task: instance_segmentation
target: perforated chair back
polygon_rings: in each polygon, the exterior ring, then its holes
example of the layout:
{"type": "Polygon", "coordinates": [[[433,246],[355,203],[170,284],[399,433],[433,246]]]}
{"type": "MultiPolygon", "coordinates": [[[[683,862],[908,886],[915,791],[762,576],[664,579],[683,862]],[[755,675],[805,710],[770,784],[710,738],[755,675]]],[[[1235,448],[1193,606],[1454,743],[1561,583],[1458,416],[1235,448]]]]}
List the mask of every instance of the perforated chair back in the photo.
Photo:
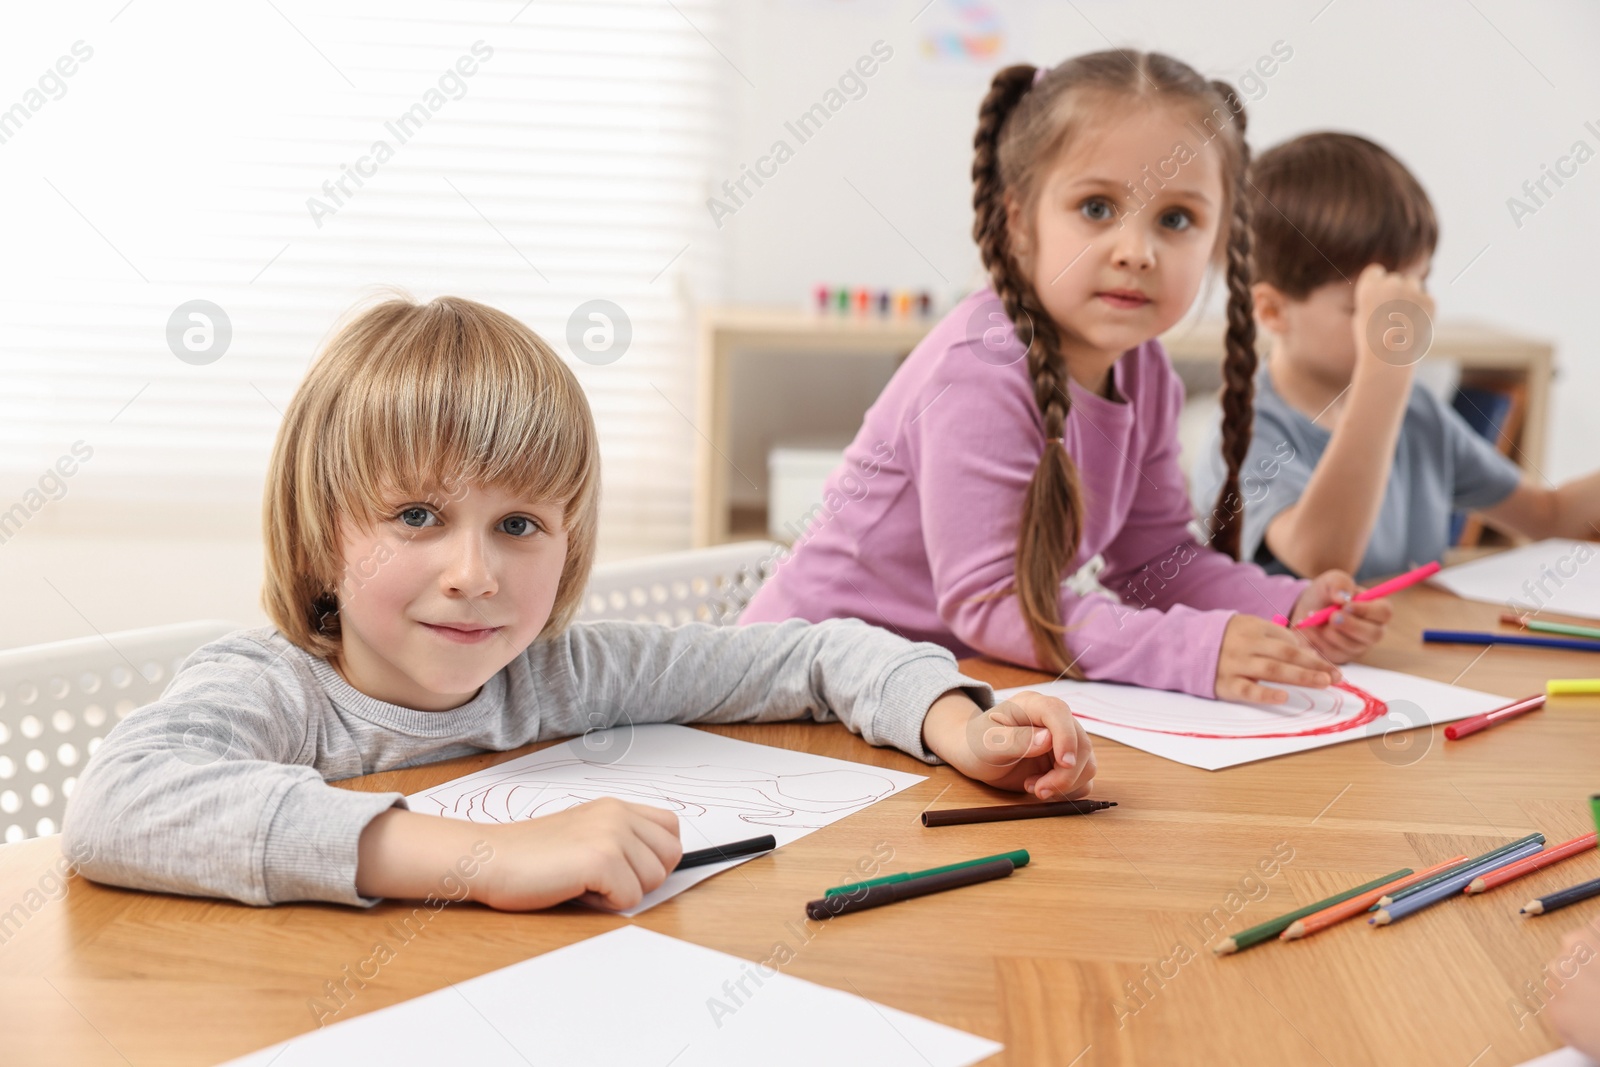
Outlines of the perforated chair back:
{"type": "Polygon", "coordinates": [[[757,540],[667,554],[594,567],[578,617],[580,621],[609,620],[652,621],[672,626],[696,620],[717,625],[732,625],[787,549],[775,542],[757,540]]]}
{"type": "Polygon", "coordinates": [[[201,645],[242,627],[230,622],[204,620],[107,634],[0,651],[0,839],[8,843],[55,833],[80,768],[115,723],[134,710],[158,699],[185,658],[201,645]]]}

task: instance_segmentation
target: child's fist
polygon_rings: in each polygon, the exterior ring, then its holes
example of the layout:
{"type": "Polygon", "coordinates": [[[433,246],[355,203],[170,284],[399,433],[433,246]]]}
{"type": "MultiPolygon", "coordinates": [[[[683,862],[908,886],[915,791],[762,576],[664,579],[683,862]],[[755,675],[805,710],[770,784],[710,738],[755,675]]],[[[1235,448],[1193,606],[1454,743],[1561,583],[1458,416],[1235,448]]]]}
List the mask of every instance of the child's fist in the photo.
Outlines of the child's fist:
{"type": "Polygon", "coordinates": [[[1313,579],[1296,601],[1291,616],[1291,625],[1328,605],[1340,605],[1340,609],[1326,624],[1295,630],[1332,663],[1346,663],[1360,657],[1381,639],[1392,616],[1392,607],[1384,600],[1354,601],[1353,596],[1362,589],[1349,574],[1341,570],[1328,570],[1313,579]]]}
{"type": "Polygon", "coordinates": [[[1076,799],[1089,794],[1097,767],[1091,741],[1063,700],[1033,692],[1022,692],[984,712],[959,690],[943,695],[930,708],[924,723],[924,740],[930,750],[966,776],[998,788],[1028,792],[1040,800],[1076,799]]]}
{"type": "Polygon", "coordinates": [[[1411,368],[1425,355],[1432,338],[1433,298],[1425,291],[1420,271],[1391,272],[1378,263],[1367,265],[1355,282],[1355,311],[1353,323],[1358,355],[1354,374],[1383,373],[1384,367],[1411,368]]]}
{"type": "Polygon", "coordinates": [[[1269,682],[1312,688],[1324,688],[1341,679],[1338,670],[1297,632],[1253,615],[1241,613],[1232,616],[1225,629],[1219,654],[1214,689],[1216,699],[1280,705],[1288,700],[1288,692],[1263,683],[1269,682]]]}
{"type": "Polygon", "coordinates": [[[574,898],[604,909],[621,910],[638,906],[644,895],[660,886],[682,857],[677,815],[661,808],[603,797],[556,814],[494,826],[496,857],[473,896],[491,908],[516,911],[542,909],[574,898]]]}
{"type": "Polygon", "coordinates": [[[1572,980],[1562,984],[1550,1002],[1551,1020],[1557,1033],[1573,1048],[1592,1058],[1600,1057],[1600,969],[1592,965],[1600,949],[1600,940],[1592,927],[1580,927],[1567,934],[1563,942],[1560,956],[1549,965],[1548,972],[1565,975],[1577,971],[1572,980]]]}

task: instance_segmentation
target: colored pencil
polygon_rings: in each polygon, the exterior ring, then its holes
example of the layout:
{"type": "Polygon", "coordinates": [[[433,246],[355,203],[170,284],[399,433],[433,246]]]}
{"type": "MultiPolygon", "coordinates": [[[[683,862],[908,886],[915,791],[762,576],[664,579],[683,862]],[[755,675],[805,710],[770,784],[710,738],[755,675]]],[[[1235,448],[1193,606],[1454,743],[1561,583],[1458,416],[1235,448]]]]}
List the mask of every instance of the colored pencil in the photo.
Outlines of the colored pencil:
{"type": "Polygon", "coordinates": [[[1594,879],[1529,902],[1521,910],[1523,914],[1534,915],[1545,914],[1600,895],[1600,879],[1594,879]]]}
{"type": "Polygon", "coordinates": [[[1115,806],[1116,802],[1092,800],[1064,800],[958,809],[929,810],[922,813],[921,820],[925,827],[945,826],[1046,817],[1088,814],[1115,806]]]}
{"type": "Polygon", "coordinates": [[[840,895],[807,902],[806,913],[809,918],[820,920],[893,903],[903,900],[1007,877],[1013,873],[1014,866],[1009,859],[1000,859],[959,870],[872,887],[859,894],[840,895]]]}
{"type": "Polygon", "coordinates": [[[1596,847],[1600,834],[1592,832],[1543,851],[1474,879],[1466,888],[1465,893],[1478,894],[1515,880],[1527,874],[1596,847]]]}
{"type": "Polygon", "coordinates": [[[1600,652],[1600,642],[1579,639],[1498,634],[1486,632],[1441,630],[1428,629],[1423,631],[1423,642],[1430,643],[1488,645],[1505,645],[1588,652],[1600,652]]]}
{"type": "Polygon", "coordinates": [[[1390,874],[1232,935],[1213,946],[1213,952],[1219,955],[1231,954],[1267,940],[1275,938],[1296,921],[1346,901],[1356,896],[1384,886],[1413,873],[1411,868],[1405,868],[1390,874]]]}
{"type": "Polygon", "coordinates": [[[1344,921],[1367,910],[1386,891],[1400,889],[1458,865],[1468,858],[1462,855],[1408,875],[1339,904],[1322,910],[1293,923],[1278,936],[1283,940],[1299,939],[1344,921]]]}
{"type": "MultiPolygon", "coordinates": [[[[1425,580],[1440,569],[1440,564],[1435,561],[1355,594],[1350,602],[1364,602],[1382,598],[1425,580]]],[[[1335,614],[1346,605],[1334,604],[1323,608],[1301,620],[1294,628],[1301,629],[1325,624],[1335,614]]]]}
{"type": "Polygon", "coordinates": [[[703,849],[685,852],[674,870],[681,870],[724,861],[773,850],[778,846],[773,835],[768,834],[719,846],[714,846],[703,849]]]}
{"type": "MultiPolygon", "coordinates": [[[[1542,848],[1545,843],[1544,835],[1536,832],[1487,852],[1458,866],[1456,871],[1486,863],[1515,851],[1521,850],[1532,842],[1542,848]]],[[[1391,895],[1383,896],[1371,910],[1375,911],[1411,894],[1429,888],[1434,884],[1447,878],[1454,872],[1446,871],[1391,895]]],[[[1486,869],[1491,869],[1499,864],[1492,864],[1486,869]]]]}
{"type": "Polygon", "coordinates": [[[916,878],[945,873],[1003,859],[1010,860],[1017,869],[1030,863],[1030,854],[1025,850],[1015,850],[1006,853],[950,864],[913,872],[903,872],[827,889],[824,896],[829,897],[857,892],[863,889],[879,885],[903,882],[916,878]]]}
{"type": "Polygon", "coordinates": [[[1560,695],[1585,695],[1600,694],[1600,679],[1549,679],[1546,684],[1546,693],[1551,696],[1560,695]]]}
{"type": "Polygon", "coordinates": [[[1403,893],[1369,919],[1369,924],[1380,926],[1390,924],[1427,908],[1443,900],[1452,898],[1478,875],[1505,865],[1537,852],[1540,846],[1530,842],[1519,850],[1461,868],[1415,893],[1403,893]]]}
{"type": "Polygon", "coordinates": [[[1450,724],[1445,728],[1445,735],[1448,740],[1456,740],[1523,714],[1543,707],[1547,699],[1546,694],[1537,694],[1482,714],[1450,724]]]}
{"type": "Polygon", "coordinates": [[[1518,626],[1531,631],[1600,640],[1600,628],[1534,620],[1524,621],[1521,616],[1510,613],[1500,615],[1501,624],[1518,626]]]}

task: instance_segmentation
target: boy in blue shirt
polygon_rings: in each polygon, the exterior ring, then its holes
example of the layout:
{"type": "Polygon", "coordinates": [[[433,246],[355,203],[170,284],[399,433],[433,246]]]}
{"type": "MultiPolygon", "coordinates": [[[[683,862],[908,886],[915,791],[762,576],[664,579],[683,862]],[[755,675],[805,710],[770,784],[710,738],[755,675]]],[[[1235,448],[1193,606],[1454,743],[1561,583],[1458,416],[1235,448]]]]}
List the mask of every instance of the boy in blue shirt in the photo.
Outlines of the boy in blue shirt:
{"type": "MultiPolygon", "coordinates": [[[[1258,376],[1252,444],[1240,481],[1245,499],[1242,552],[1276,573],[1307,575],[1339,567],[1366,581],[1443,558],[1453,508],[1473,509],[1497,529],[1533,537],[1600,537],[1600,472],[1551,489],[1538,485],[1426,388],[1413,388],[1415,365],[1424,356],[1434,303],[1424,287],[1439,233],[1432,206],[1416,178],[1384,148],[1355,135],[1321,132],[1301,136],[1264,153],[1251,167],[1252,219],[1257,279],[1252,289],[1256,318],[1272,345],[1258,376]]],[[[1223,476],[1214,439],[1192,471],[1196,500],[1215,500],[1223,476]]]]}

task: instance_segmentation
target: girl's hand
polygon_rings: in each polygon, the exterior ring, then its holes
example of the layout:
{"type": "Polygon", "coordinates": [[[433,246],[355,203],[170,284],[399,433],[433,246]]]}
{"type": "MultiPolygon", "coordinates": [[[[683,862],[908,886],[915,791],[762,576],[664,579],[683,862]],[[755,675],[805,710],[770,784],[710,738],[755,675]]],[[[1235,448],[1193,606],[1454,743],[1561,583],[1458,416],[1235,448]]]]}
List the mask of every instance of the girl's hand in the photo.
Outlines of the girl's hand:
{"type": "Polygon", "coordinates": [[[603,797],[560,813],[493,827],[494,859],[483,866],[483,874],[473,887],[472,898],[499,910],[517,911],[542,909],[574,898],[605,909],[622,910],[636,906],[645,894],[659,887],[683,855],[677,814],[660,808],[603,797]]]}
{"type": "Polygon", "coordinates": [[[1307,639],[1314,648],[1334,664],[1347,663],[1361,656],[1381,639],[1392,616],[1392,607],[1384,600],[1356,602],[1351,599],[1361,589],[1345,571],[1329,570],[1317,576],[1300,595],[1292,609],[1291,626],[1326,605],[1337,604],[1344,606],[1326,624],[1294,631],[1307,639]]]}
{"type": "Polygon", "coordinates": [[[1274,704],[1287,702],[1288,693],[1259,683],[1270,681],[1312,688],[1325,688],[1343,677],[1336,667],[1308,644],[1300,632],[1255,616],[1240,613],[1232,616],[1225,630],[1217,667],[1215,694],[1218,699],[1274,704]]]}
{"type": "Polygon", "coordinates": [[[923,739],[929,749],[967,777],[1003,789],[1028,792],[1040,800],[1076,799],[1089,794],[1097,766],[1090,739],[1063,700],[1033,692],[1023,692],[984,712],[963,691],[953,690],[935,701],[924,720],[923,739]]]}

